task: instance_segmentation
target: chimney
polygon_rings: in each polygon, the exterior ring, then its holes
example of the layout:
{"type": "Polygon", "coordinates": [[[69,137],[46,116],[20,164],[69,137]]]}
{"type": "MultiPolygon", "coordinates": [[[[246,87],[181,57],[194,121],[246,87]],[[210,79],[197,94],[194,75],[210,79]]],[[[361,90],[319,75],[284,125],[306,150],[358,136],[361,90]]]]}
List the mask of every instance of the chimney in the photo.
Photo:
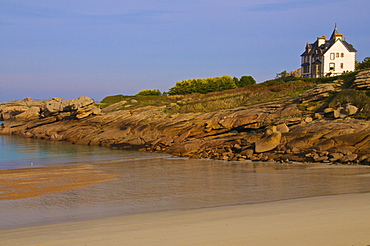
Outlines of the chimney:
{"type": "Polygon", "coordinates": [[[339,40],[343,40],[343,35],[341,34],[336,34],[335,37],[335,41],[339,40]]]}
{"type": "Polygon", "coordinates": [[[326,36],[321,36],[323,37],[319,37],[317,38],[318,46],[319,47],[324,44],[325,44],[326,40],[326,36]]]}

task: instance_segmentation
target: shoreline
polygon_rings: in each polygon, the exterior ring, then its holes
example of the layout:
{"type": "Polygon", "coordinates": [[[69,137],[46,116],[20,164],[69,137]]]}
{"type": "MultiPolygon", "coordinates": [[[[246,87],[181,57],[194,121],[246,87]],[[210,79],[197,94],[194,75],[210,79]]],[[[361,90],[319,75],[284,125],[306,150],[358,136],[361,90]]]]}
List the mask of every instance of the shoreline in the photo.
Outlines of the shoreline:
{"type": "Polygon", "coordinates": [[[247,205],[229,206],[179,211],[173,211],[131,215],[116,217],[19,228],[0,230],[0,243],[4,245],[110,245],[172,245],[320,245],[326,246],[349,245],[361,246],[370,244],[370,236],[368,232],[370,228],[370,203],[370,193],[351,194],[304,198],[247,205]]]}
{"type": "MultiPolygon", "coordinates": [[[[9,105],[0,110],[5,120],[0,127],[0,134],[7,135],[17,135],[37,139],[45,139],[55,141],[65,141],[76,144],[110,147],[116,149],[138,149],[143,151],[163,153],[198,159],[207,158],[217,160],[242,161],[247,160],[255,161],[300,162],[320,162],[357,163],[366,164],[370,163],[370,130],[370,124],[367,120],[351,118],[348,114],[338,118],[324,112],[317,112],[316,107],[305,105],[299,102],[307,99],[299,98],[293,100],[289,97],[275,100],[225,109],[217,108],[210,111],[195,111],[170,113],[173,104],[158,106],[153,105],[147,106],[130,107],[119,110],[122,105],[117,101],[119,108],[108,110],[102,110],[96,106],[91,98],[81,97],[76,99],[63,101],[59,98],[53,98],[43,105],[36,107],[18,109],[17,113],[14,117],[14,107],[9,105]],[[70,106],[65,109],[65,104],[70,106]]],[[[340,109],[324,108],[332,112],[340,109]]],[[[311,92],[314,93],[317,89],[313,88],[311,92]]]]}

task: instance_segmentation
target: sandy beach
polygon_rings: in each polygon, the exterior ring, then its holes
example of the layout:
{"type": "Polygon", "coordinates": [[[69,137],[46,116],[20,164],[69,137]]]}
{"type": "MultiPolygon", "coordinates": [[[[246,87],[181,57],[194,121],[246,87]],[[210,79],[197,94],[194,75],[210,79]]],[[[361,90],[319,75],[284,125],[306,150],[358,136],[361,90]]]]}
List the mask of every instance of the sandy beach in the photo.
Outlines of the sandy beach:
{"type": "Polygon", "coordinates": [[[46,246],[67,245],[203,245],[280,245],[350,246],[363,246],[370,245],[370,193],[307,198],[251,205],[223,207],[182,211],[165,212],[134,215],[101,219],[12,229],[0,231],[0,245],[42,245],[46,246]]]}
{"type": "Polygon", "coordinates": [[[0,195],[0,200],[10,200],[21,199],[40,196],[50,193],[64,192],[66,191],[80,189],[84,187],[109,180],[115,179],[115,175],[100,172],[94,169],[92,165],[71,165],[67,166],[56,166],[33,168],[14,169],[6,170],[0,170],[0,186],[1,190],[0,195]]]}

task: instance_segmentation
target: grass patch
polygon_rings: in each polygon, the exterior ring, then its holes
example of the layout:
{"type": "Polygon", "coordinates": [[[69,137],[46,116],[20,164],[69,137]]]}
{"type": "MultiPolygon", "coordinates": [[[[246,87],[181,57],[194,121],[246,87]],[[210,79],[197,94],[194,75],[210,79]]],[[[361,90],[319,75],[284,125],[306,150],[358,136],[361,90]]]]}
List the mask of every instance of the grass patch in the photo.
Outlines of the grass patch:
{"type": "Polygon", "coordinates": [[[132,96],[118,95],[114,95],[116,96],[111,96],[105,97],[99,105],[101,108],[105,108],[115,103],[122,102],[124,102],[120,110],[127,109],[134,109],[149,106],[167,106],[171,104],[171,103],[175,103],[185,97],[180,95],[174,96],[152,96],[154,95],[146,96],[138,95],[132,96]]]}
{"type": "Polygon", "coordinates": [[[131,96],[125,96],[120,94],[118,95],[114,95],[105,97],[101,102],[102,104],[106,104],[109,105],[115,103],[120,102],[124,100],[129,97],[131,96]]]}
{"type": "Polygon", "coordinates": [[[311,88],[315,85],[312,83],[300,81],[291,81],[291,82],[259,87],[255,85],[221,92],[212,92],[205,95],[195,94],[184,98],[175,105],[166,108],[167,113],[179,113],[202,112],[210,112],[223,109],[227,109],[267,102],[283,98],[294,98],[306,90],[311,88]]]}

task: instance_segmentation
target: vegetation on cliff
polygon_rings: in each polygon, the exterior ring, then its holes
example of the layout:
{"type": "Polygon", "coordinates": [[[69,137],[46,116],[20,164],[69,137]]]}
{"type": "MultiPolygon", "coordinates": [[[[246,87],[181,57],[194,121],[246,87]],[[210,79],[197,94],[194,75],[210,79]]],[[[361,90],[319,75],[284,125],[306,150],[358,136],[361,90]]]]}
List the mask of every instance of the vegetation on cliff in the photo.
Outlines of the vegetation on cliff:
{"type": "Polygon", "coordinates": [[[172,113],[211,112],[223,109],[229,109],[261,103],[267,102],[283,98],[287,98],[287,99],[296,97],[301,93],[306,90],[313,87],[313,83],[300,81],[292,81],[282,84],[267,86],[252,86],[219,92],[212,92],[204,95],[200,94],[193,94],[183,98],[175,103],[166,108],[168,113],[172,113]]]}
{"type": "MultiPolygon", "coordinates": [[[[277,100],[284,98],[289,99],[296,98],[305,91],[319,84],[335,84],[336,87],[340,87],[339,92],[335,91],[331,92],[326,96],[324,101],[317,101],[301,105],[300,108],[310,108],[314,107],[320,110],[320,106],[327,105],[334,107],[344,106],[349,103],[362,109],[352,117],[362,119],[370,119],[370,92],[367,90],[358,90],[354,88],[354,82],[359,71],[355,71],[334,77],[307,79],[288,77],[278,77],[275,79],[256,84],[253,78],[249,76],[244,76],[240,79],[224,76],[223,79],[230,80],[242,82],[249,85],[238,88],[232,85],[233,89],[203,93],[195,93],[179,95],[159,95],[160,91],[150,90],[146,90],[134,96],[115,95],[104,98],[101,105],[104,108],[112,104],[120,102],[120,106],[114,110],[135,109],[148,106],[162,106],[164,111],[169,114],[180,113],[200,113],[213,112],[218,110],[229,109],[277,100]]],[[[206,80],[200,80],[200,83],[206,83],[206,80]]],[[[183,84],[190,83],[197,83],[189,81],[183,84]]],[[[213,77],[209,82],[213,81],[213,77]]]]}
{"type": "Polygon", "coordinates": [[[236,77],[232,78],[227,75],[220,77],[214,77],[203,79],[202,78],[198,79],[190,79],[177,82],[175,86],[171,87],[167,93],[167,94],[172,95],[183,95],[196,93],[205,94],[212,92],[221,91],[244,87],[252,85],[256,83],[255,79],[251,76],[242,76],[240,79],[236,77]]]}
{"type": "Polygon", "coordinates": [[[370,69],[370,57],[365,57],[363,61],[364,62],[360,62],[356,64],[356,69],[359,70],[366,69],[370,69]]]}
{"type": "Polygon", "coordinates": [[[134,109],[146,106],[163,106],[165,111],[169,113],[213,112],[214,111],[224,109],[228,109],[260,103],[266,102],[283,98],[294,98],[304,91],[313,87],[315,83],[300,81],[302,80],[284,82],[283,80],[276,80],[276,83],[271,81],[259,84],[253,84],[245,87],[222,91],[206,93],[208,94],[194,93],[185,95],[153,96],[143,96],[138,94],[135,96],[127,96],[119,95],[109,96],[103,99],[101,103],[101,107],[105,108],[112,104],[120,102],[122,104],[118,109],[122,110],[127,109],[134,109]]]}
{"type": "Polygon", "coordinates": [[[184,95],[188,94],[197,93],[205,94],[211,92],[217,91],[221,91],[238,88],[234,80],[229,76],[225,75],[221,77],[215,77],[203,79],[190,79],[177,82],[175,86],[171,87],[168,92],[169,95],[184,95]]]}
{"type": "Polygon", "coordinates": [[[146,89],[148,90],[143,90],[137,93],[138,96],[160,96],[163,94],[157,89],[146,89]]]}

